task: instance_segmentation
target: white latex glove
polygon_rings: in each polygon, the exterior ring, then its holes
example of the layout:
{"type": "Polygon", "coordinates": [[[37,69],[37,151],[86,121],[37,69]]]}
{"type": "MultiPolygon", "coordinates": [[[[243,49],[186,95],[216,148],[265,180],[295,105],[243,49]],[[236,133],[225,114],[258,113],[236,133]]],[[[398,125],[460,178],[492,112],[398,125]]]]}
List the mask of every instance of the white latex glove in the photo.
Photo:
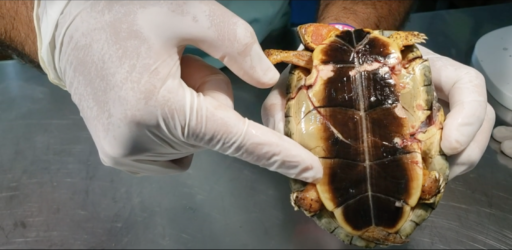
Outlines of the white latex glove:
{"type": "MultiPolygon", "coordinates": [[[[495,120],[495,113],[493,109],[487,102],[486,88],[484,78],[477,70],[446,57],[437,54],[422,46],[418,45],[425,58],[429,59],[432,73],[432,80],[439,98],[449,103],[449,108],[445,107],[446,118],[442,135],[441,148],[449,156],[450,168],[450,179],[467,172],[475,167],[484,153],[489,141],[495,120]]],[[[265,125],[281,133],[284,131],[285,89],[289,71],[290,66],[284,70],[279,80],[265,101],[262,110],[262,118],[265,125]]]]}
{"type": "MultiPolygon", "coordinates": [[[[270,87],[277,81],[279,74],[265,56],[251,27],[244,21],[215,1],[126,1],[83,1],[57,2],[49,1],[36,8],[36,26],[39,25],[39,41],[41,57],[53,83],[66,87],[92,135],[103,164],[139,174],[161,174],[182,172],[188,169],[193,154],[203,149],[211,149],[249,162],[290,177],[313,182],[321,177],[322,169],[318,159],[289,138],[243,117],[234,110],[230,81],[222,72],[193,56],[180,57],[186,44],[194,45],[221,61],[243,80],[257,87],[270,87]]],[[[211,168],[219,163],[211,162],[211,168]]]]}
{"type": "Polygon", "coordinates": [[[510,126],[497,126],[493,131],[492,136],[494,139],[500,143],[500,149],[503,153],[509,157],[512,157],[512,127],[510,126]]]}

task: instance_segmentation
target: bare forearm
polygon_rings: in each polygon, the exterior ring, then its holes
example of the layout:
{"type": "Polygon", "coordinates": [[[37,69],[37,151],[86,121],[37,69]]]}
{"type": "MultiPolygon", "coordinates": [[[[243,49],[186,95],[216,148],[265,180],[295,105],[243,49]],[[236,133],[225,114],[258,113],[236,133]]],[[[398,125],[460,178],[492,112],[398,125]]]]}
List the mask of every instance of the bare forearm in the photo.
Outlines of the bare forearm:
{"type": "Polygon", "coordinates": [[[386,1],[366,0],[322,0],[320,3],[318,15],[318,22],[323,23],[333,23],[337,22],[346,23],[359,28],[383,29],[396,30],[400,28],[408,16],[413,0],[390,0],[386,1]]]}
{"type": "Polygon", "coordinates": [[[37,38],[34,25],[33,17],[34,1],[8,0],[4,0],[0,2],[0,51],[5,54],[14,55],[22,60],[33,64],[38,62],[37,51],[37,38]]]}

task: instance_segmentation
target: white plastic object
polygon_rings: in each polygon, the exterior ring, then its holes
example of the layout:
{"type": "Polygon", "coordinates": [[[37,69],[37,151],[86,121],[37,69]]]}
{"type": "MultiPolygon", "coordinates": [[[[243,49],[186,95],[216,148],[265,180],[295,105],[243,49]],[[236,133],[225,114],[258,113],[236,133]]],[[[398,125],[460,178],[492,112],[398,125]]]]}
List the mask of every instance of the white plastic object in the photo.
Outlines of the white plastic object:
{"type": "Polygon", "coordinates": [[[490,32],[480,38],[477,42],[472,56],[471,65],[482,73],[485,78],[488,91],[497,101],[508,109],[512,111],[512,26],[508,26],[490,32]]]}

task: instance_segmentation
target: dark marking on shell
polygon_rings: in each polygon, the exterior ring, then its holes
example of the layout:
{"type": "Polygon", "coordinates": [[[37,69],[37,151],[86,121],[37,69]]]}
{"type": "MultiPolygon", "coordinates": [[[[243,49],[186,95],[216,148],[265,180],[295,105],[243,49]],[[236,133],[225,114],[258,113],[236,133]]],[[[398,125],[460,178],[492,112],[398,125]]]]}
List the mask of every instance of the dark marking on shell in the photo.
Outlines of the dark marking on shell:
{"type": "Polygon", "coordinates": [[[356,90],[353,79],[349,74],[350,70],[354,70],[355,66],[347,66],[343,67],[335,68],[333,76],[325,80],[322,84],[318,86],[318,89],[314,95],[322,98],[316,98],[317,102],[315,105],[318,107],[340,107],[348,109],[356,110],[358,104],[358,100],[356,90]]]}
{"type": "Polygon", "coordinates": [[[403,202],[409,200],[412,194],[411,191],[410,183],[414,176],[411,176],[411,171],[408,169],[415,166],[410,163],[415,158],[421,161],[421,157],[419,154],[415,157],[411,155],[402,155],[372,163],[370,166],[371,170],[370,185],[373,193],[387,197],[388,197],[398,202],[403,202]],[[408,177],[410,178],[403,178],[408,177]]]}
{"type": "Polygon", "coordinates": [[[378,207],[380,209],[374,209],[373,211],[374,215],[375,225],[385,228],[392,228],[396,226],[397,222],[401,219],[404,212],[404,207],[399,207],[395,206],[396,200],[381,196],[377,195],[372,195],[372,202],[374,205],[374,207],[378,207]]]}
{"type": "Polygon", "coordinates": [[[335,206],[339,207],[356,198],[367,193],[368,189],[366,173],[366,168],[363,164],[339,159],[321,159],[324,166],[329,177],[329,188],[331,189],[331,193],[336,194],[344,194],[336,196],[335,206]]]}
{"type": "Polygon", "coordinates": [[[366,194],[346,204],[343,208],[343,215],[346,222],[355,230],[360,231],[372,226],[373,222],[372,221],[372,211],[370,206],[368,204],[369,196],[370,195],[366,194]]]}

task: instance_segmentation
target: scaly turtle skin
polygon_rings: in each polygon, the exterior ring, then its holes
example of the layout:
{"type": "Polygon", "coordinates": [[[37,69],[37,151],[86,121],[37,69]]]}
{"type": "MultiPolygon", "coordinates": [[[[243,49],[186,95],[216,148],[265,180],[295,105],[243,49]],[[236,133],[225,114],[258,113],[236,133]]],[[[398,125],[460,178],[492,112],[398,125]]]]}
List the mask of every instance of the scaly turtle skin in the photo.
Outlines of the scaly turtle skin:
{"type": "Polygon", "coordinates": [[[317,184],[291,179],[291,201],[294,207],[303,211],[315,220],[319,226],[335,235],[346,243],[366,247],[403,244],[418,226],[426,219],[437,206],[442,196],[449,175],[449,166],[440,144],[444,115],[442,107],[438,104],[431,78],[429,61],[424,59],[415,44],[424,41],[426,35],[416,32],[396,31],[374,31],[369,29],[341,30],[325,24],[308,24],[297,27],[305,49],[300,51],[265,50],[266,55],[272,63],[292,63],[287,91],[285,134],[319,157],[324,169],[324,176],[317,184]]]}

